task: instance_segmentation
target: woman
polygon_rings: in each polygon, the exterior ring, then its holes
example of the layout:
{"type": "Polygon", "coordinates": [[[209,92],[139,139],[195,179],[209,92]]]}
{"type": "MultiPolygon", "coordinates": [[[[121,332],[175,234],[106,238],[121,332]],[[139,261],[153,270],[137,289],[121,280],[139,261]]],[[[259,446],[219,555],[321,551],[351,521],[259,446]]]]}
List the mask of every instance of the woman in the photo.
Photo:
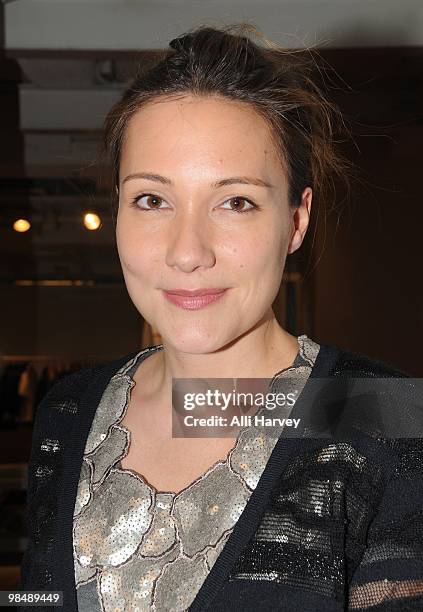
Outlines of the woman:
{"type": "MultiPolygon", "coordinates": [[[[422,594],[422,481],[414,460],[423,453],[419,440],[391,443],[361,429],[360,439],[336,441],[317,435],[307,438],[265,434],[253,426],[243,427],[238,436],[172,437],[172,379],[242,378],[267,379],[280,390],[294,376],[303,414],[306,404],[318,408],[310,399],[311,378],[404,378],[408,375],[376,361],[316,342],[306,336],[294,337],[279,325],[272,310],[287,256],[300,248],[309,224],[312,202],[328,193],[332,172],[343,177],[348,164],[334,151],[332,137],[337,112],[310,78],[309,54],[259,46],[243,30],[203,28],[170,42],[170,49],[155,65],[140,73],[107,118],[104,139],[113,162],[117,209],[116,232],[118,251],[128,292],[139,313],[161,334],[162,343],[96,368],[81,370],[57,384],[41,403],[35,425],[28,494],[30,541],[23,566],[22,589],[63,590],[64,610],[97,611],[108,610],[379,610],[422,609],[422,594]]],[[[320,393],[319,409],[326,405],[320,393]]]]}

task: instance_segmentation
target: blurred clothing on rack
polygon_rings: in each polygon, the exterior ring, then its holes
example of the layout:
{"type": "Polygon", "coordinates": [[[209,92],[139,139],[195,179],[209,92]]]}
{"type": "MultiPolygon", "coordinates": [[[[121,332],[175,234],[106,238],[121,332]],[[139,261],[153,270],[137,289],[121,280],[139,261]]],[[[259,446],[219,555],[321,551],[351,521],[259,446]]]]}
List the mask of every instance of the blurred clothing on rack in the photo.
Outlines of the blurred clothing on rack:
{"type": "Polygon", "coordinates": [[[0,357],[0,425],[12,425],[20,423],[32,423],[38,405],[54,383],[60,378],[84,367],[84,362],[38,356],[33,361],[10,357],[0,357]]]}
{"type": "Polygon", "coordinates": [[[34,403],[36,394],[37,384],[37,377],[36,372],[31,363],[28,363],[26,367],[20,376],[18,384],[17,392],[21,399],[19,414],[17,420],[21,422],[32,422],[33,418],[34,403]]]}

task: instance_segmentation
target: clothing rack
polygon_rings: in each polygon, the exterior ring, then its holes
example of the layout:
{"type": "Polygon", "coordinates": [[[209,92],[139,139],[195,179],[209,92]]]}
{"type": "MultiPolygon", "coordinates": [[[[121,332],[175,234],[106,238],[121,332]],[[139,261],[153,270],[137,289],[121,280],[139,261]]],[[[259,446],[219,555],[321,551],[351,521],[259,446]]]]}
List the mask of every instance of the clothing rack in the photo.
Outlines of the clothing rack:
{"type": "Polygon", "coordinates": [[[33,355],[17,354],[15,355],[0,355],[0,424],[9,424],[32,421],[37,407],[43,397],[58,378],[65,376],[77,370],[104,360],[104,358],[60,356],[56,355],[33,355]]]}

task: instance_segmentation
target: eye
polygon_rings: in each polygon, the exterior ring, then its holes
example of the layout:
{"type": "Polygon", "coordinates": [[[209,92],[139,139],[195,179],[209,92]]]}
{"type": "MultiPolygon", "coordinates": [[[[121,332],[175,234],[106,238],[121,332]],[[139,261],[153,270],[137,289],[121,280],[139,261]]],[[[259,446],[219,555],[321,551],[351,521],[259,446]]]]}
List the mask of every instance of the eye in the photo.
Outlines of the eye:
{"type": "Polygon", "coordinates": [[[235,212],[242,214],[258,208],[258,206],[248,199],[240,196],[236,196],[231,198],[225,202],[245,202],[249,204],[250,208],[244,209],[240,209],[240,208],[237,204],[237,208],[231,208],[232,211],[235,212]]]}
{"type": "MultiPolygon", "coordinates": [[[[137,196],[132,200],[131,205],[136,208],[143,210],[159,210],[164,207],[159,207],[158,203],[165,201],[161,197],[151,193],[145,193],[137,196]],[[141,206],[139,202],[144,198],[150,198],[146,202],[148,207],[141,206]]],[[[168,206],[164,208],[169,208],[168,206]]]]}

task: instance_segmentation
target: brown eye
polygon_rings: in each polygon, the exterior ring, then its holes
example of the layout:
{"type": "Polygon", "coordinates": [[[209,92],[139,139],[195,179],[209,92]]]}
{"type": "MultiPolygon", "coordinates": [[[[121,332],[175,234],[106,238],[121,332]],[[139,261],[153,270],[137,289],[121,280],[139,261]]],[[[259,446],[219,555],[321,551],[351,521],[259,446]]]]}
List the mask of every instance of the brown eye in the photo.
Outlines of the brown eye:
{"type": "Polygon", "coordinates": [[[143,210],[159,210],[162,208],[159,204],[165,200],[155,194],[147,193],[146,194],[142,194],[136,197],[132,202],[134,206],[143,210]],[[145,199],[146,206],[141,206],[140,202],[143,198],[147,198],[145,199]]]}
{"type": "Polygon", "coordinates": [[[252,202],[246,198],[238,196],[230,198],[231,199],[227,200],[231,205],[230,209],[234,212],[241,213],[246,213],[258,207],[252,202]],[[244,207],[246,202],[249,206],[249,208],[244,207]],[[232,206],[233,202],[235,205],[235,207],[232,206]]]}

